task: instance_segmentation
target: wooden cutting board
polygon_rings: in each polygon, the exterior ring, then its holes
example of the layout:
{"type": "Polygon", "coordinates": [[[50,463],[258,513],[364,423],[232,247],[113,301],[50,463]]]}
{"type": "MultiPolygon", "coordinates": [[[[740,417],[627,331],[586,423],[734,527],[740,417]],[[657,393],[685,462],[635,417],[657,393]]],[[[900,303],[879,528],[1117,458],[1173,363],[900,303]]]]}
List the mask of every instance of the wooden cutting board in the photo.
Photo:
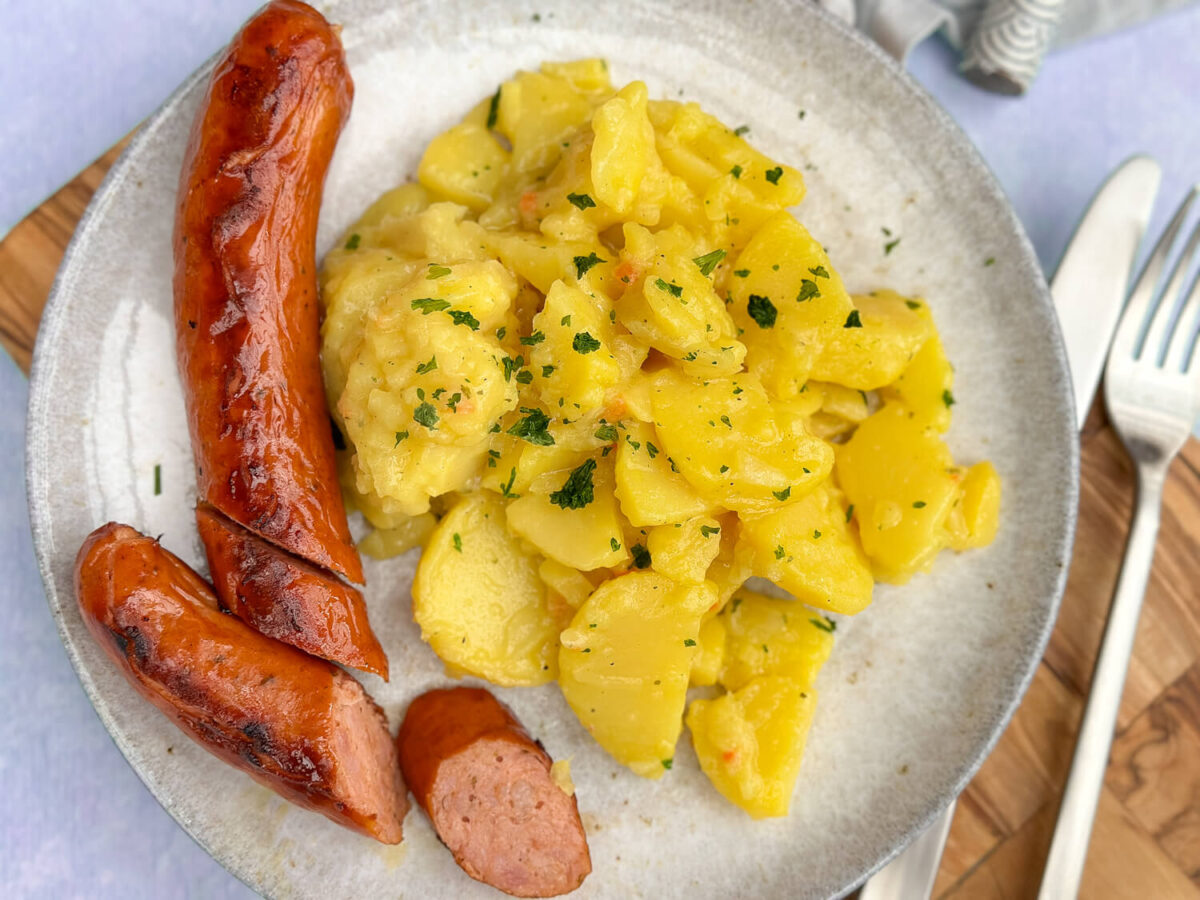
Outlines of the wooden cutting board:
{"type": "MultiPolygon", "coordinates": [[[[1154,570],[1146,598],[1082,888],[1085,898],[1200,898],[1200,442],[1192,439],[1170,473],[1154,570]]],[[[933,896],[941,898],[1027,898],[1036,893],[1125,542],[1133,498],[1132,467],[1098,403],[1083,431],[1081,509],[1071,574],[1056,629],[1028,693],[1008,730],[960,800],[933,896]]],[[[40,315],[65,247],[90,198],[123,146],[119,144],[38,208],[0,243],[0,342],[27,372],[40,315]]]]}

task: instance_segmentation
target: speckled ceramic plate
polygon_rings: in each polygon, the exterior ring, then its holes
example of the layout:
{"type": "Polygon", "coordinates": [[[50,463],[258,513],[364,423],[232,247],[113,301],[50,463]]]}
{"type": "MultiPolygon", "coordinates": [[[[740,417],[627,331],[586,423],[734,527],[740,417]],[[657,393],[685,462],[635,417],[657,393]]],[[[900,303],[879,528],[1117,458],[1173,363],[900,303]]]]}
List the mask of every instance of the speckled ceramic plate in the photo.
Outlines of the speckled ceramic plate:
{"type": "MultiPolygon", "coordinates": [[[[341,23],[358,94],[327,183],[319,237],[321,251],[381,192],[413,174],[424,144],[515,70],[547,60],[604,55],[618,84],[640,77],[655,96],[692,98],[730,124],[748,124],[755,144],[804,171],[810,189],[799,216],[822,239],[852,290],[892,286],[930,299],[957,371],[955,421],[948,440],[959,460],[993,459],[1005,482],[1001,532],[986,551],[943,555],[932,572],[901,588],[879,587],[873,607],[838,626],[836,651],[819,678],[820,702],[789,818],[756,823],[718,796],[702,775],[685,736],[669,777],[648,783],[619,768],[586,736],[554,687],[497,691],[557,758],[571,757],[596,869],[578,893],[588,897],[822,897],[846,891],[896,852],[962,788],[1002,731],[1035,669],[1055,614],[1071,543],[1077,476],[1072,404],[1056,322],[1035,256],[994,179],[961,133],[915,84],[875,47],[806,4],[784,0],[590,3],[544,0],[535,3],[347,0],[325,10],[341,23]]],[[[66,648],[96,708],[121,750],[162,804],[222,865],[262,893],[279,897],[495,896],[459,871],[419,813],[408,816],[404,845],[386,848],[285,802],[209,756],[135,695],[87,635],[73,602],[71,564],[82,539],[96,525],[115,518],[150,533],[198,568],[204,559],[191,512],[195,497],[190,448],[173,346],[170,238],[175,191],[185,141],[208,71],[191,78],[142,129],[100,189],[76,234],[47,307],[37,348],[29,416],[29,501],[40,566],[66,648]]],[[[392,660],[393,681],[363,680],[396,724],[411,696],[446,679],[411,621],[408,590],[415,557],[368,565],[370,616],[392,660]]]]}

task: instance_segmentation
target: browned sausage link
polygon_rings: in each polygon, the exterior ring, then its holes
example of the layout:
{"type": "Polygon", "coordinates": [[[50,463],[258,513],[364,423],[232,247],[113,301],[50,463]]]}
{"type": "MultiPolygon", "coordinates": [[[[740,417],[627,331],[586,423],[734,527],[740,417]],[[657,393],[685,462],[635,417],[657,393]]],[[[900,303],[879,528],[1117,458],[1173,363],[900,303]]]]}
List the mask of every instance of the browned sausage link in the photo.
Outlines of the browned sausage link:
{"type": "Polygon", "coordinates": [[[302,558],[362,583],[362,567],[350,538],[336,474],[334,451],[318,358],[319,336],[315,249],[316,224],[326,170],[352,101],[353,87],[338,34],[318,12],[296,0],[275,0],[247,24],[217,64],[193,129],[182,172],[174,239],[176,269],[174,280],[178,358],[188,406],[200,496],[238,524],[302,558]]]}
{"type": "Polygon", "coordinates": [[[219,612],[213,592],[190,568],[155,542],[126,526],[111,523],[96,530],[85,541],[76,559],[75,582],[78,605],[89,631],[137,691],[210,752],[295,803],[321,813],[340,824],[387,843],[400,843],[408,800],[384,714],[352,677],[334,666],[259,634],[237,619],[219,612]]]}
{"type": "Polygon", "coordinates": [[[575,797],[566,793],[550,776],[551,760],[539,743],[535,742],[507,708],[485,690],[463,687],[429,691],[411,702],[397,739],[401,768],[414,797],[430,819],[438,835],[469,876],[518,897],[551,897],[575,890],[591,871],[590,856],[575,797]]]}
{"type": "Polygon", "coordinates": [[[291,644],[301,650],[388,678],[388,661],[368,622],[362,594],[330,573],[294,557],[234,523],[207,504],[201,503],[196,510],[197,527],[209,554],[212,580],[223,610],[234,613],[263,634],[291,644]]]}

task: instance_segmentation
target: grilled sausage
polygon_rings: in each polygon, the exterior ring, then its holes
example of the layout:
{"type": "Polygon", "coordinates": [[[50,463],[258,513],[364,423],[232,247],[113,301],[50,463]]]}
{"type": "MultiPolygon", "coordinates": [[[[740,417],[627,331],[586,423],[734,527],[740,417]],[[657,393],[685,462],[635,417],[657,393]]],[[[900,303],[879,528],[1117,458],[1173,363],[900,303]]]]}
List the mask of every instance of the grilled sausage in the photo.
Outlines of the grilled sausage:
{"type": "Polygon", "coordinates": [[[355,680],[337,667],[259,634],[238,620],[219,611],[212,590],[188,566],[151,539],[126,526],[110,523],[94,531],[84,542],[76,559],[75,590],[82,617],[89,631],[137,691],[205,749],[291,801],[385,843],[400,843],[408,801],[385,716],[355,680]]]}
{"type": "Polygon", "coordinates": [[[234,613],[264,635],[281,640],[308,652],[388,678],[388,660],[369,625],[362,593],[330,573],[294,557],[230,521],[205,502],[196,506],[197,529],[208,551],[212,579],[223,611],[234,613]]]}
{"type": "Polygon", "coordinates": [[[486,690],[460,687],[430,691],[416,698],[409,707],[397,738],[401,768],[411,791],[460,867],[471,877],[518,897],[552,897],[574,890],[592,870],[590,856],[575,797],[552,780],[550,758],[506,708],[486,690]]]}
{"type": "MultiPolygon", "coordinates": [[[[315,248],[316,224],[326,170],[351,104],[353,88],[337,32],[317,11],[295,0],[275,0],[247,24],[218,63],[194,125],[182,172],[174,237],[177,354],[187,402],[200,497],[234,523],[304,560],[361,584],[363,567],[352,543],[338,483],[329,417],[321,378],[315,248]]],[[[232,561],[215,558],[225,544],[207,547],[212,571],[233,571],[232,561]]],[[[316,647],[310,642],[304,649],[353,665],[333,647],[316,647]]],[[[228,608],[239,609],[234,597],[222,595],[228,608]]],[[[307,617],[319,618],[323,611],[314,608],[307,617]]]]}

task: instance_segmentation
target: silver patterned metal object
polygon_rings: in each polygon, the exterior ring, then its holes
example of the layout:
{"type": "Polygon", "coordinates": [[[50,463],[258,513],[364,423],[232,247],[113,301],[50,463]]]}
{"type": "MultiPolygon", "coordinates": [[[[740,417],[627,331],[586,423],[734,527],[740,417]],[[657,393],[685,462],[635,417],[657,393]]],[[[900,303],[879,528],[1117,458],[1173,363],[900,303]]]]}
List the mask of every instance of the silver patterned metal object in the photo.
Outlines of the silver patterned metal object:
{"type": "Polygon", "coordinates": [[[1032,82],[1053,39],[1066,5],[1066,0],[990,0],[965,49],[962,70],[972,81],[988,89],[1003,93],[1022,94],[1032,82]]]}

